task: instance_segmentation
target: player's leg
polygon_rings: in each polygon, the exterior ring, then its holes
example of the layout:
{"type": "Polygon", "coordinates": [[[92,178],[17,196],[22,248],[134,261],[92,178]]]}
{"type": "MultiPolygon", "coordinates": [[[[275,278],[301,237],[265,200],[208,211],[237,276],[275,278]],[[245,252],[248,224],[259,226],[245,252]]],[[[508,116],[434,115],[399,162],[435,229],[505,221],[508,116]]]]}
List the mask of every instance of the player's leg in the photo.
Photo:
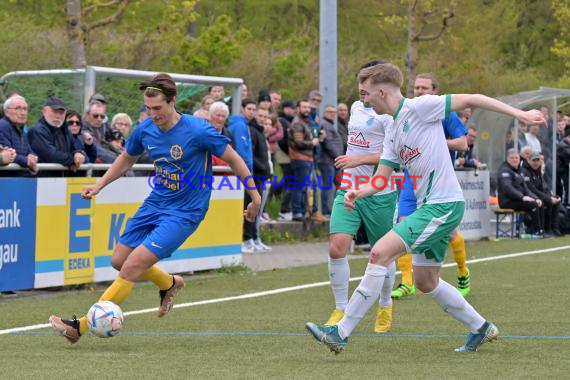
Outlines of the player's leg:
{"type": "Polygon", "coordinates": [[[354,236],[357,232],[362,222],[358,208],[351,212],[344,208],[344,197],[345,191],[339,190],[336,195],[333,204],[329,229],[330,236],[329,259],[329,263],[328,267],[331,286],[335,303],[335,308],[325,325],[335,325],[343,317],[346,306],[348,302],[348,295],[350,271],[347,255],[354,236]]]}
{"type": "MultiPolygon", "coordinates": [[[[361,200],[360,209],[365,228],[369,241],[372,246],[393,228],[396,209],[396,204],[398,199],[396,191],[382,195],[369,197],[361,200]]],[[[388,267],[388,271],[384,283],[380,292],[379,303],[374,328],[375,333],[385,333],[390,330],[392,322],[392,315],[393,311],[391,295],[395,280],[396,265],[393,261],[388,267]]]]}
{"type": "MultiPolygon", "coordinates": [[[[407,253],[399,257],[397,261],[398,266],[401,272],[401,283],[392,292],[392,298],[399,299],[415,294],[416,290],[413,282],[412,263],[412,257],[411,252],[407,252],[407,253]]],[[[406,180],[403,184],[398,201],[398,207],[399,221],[401,222],[408,216],[415,212],[417,207],[417,201],[413,189],[413,184],[411,179],[405,171],[405,176],[406,180]]]]}
{"type": "Polygon", "coordinates": [[[457,265],[457,270],[458,284],[457,288],[461,294],[465,297],[470,294],[470,271],[467,266],[465,241],[460,231],[456,227],[450,236],[449,243],[449,247],[453,254],[454,259],[457,265]]]}
{"type": "Polygon", "coordinates": [[[496,338],[498,331],[494,325],[483,318],[466,300],[457,289],[440,278],[439,274],[445,255],[450,234],[460,222],[464,211],[464,202],[452,202],[440,204],[429,204],[424,206],[408,219],[407,229],[413,234],[420,236],[409,246],[416,253],[413,257],[415,284],[424,293],[429,294],[445,311],[468,327],[470,331],[466,345],[460,351],[476,351],[479,346],[485,342],[496,338]]]}
{"type": "Polygon", "coordinates": [[[318,341],[325,344],[334,352],[339,353],[344,350],[348,341],[348,337],[366,313],[376,302],[379,296],[388,271],[388,265],[396,259],[404,250],[405,246],[402,240],[394,231],[391,231],[375,244],[371,251],[368,265],[363,278],[350,299],[343,318],[336,326],[319,326],[313,323],[307,323],[306,327],[313,336],[318,341]]]}

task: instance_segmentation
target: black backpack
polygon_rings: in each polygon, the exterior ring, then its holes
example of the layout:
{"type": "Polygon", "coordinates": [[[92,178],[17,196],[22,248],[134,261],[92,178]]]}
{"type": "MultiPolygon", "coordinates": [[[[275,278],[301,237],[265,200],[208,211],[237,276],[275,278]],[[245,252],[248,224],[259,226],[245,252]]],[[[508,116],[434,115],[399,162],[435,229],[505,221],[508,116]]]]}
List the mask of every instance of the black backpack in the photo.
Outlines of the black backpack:
{"type": "Polygon", "coordinates": [[[559,230],[564,234],[570,234],[570,213],[566,206],[562,206],[561,208],[560,206],[559,217],[559,230]]]}

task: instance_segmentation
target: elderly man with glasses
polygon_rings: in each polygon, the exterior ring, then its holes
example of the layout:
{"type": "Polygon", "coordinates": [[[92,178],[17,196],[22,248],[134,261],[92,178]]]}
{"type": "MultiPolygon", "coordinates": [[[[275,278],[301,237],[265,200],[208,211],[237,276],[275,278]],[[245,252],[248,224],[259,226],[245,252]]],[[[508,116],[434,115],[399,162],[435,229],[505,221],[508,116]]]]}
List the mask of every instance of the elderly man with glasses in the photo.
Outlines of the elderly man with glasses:
{"type": "MultiPolygon", "coordinates": [[[[24,131],[24,127],[28,118],[28,105],[24,97],[16,94],[8,98],[3,104],[4,116],[0,121],[0,144],[7,148],[12,148],[15,152],[15,156],[11,162],[14,162],[22,167],[27,168],[32,175],[37,174],[38,169],[37,164],[38,158],[34,153],[30,145],[27,137],[24,131]]],[[[10,176],[17,176],[16,172],[10,172],[10,176]]]]}
{"type": "Polygon", "coordinates": [[[113,163],[116,156],[113,152],[103,147],[102,144],[105,140],[106,133],[111,128],[105,123],[106,117],[106,104],[96,99],[91,99],[82,121],[83,128],[93,136],[95,140],[95,144],[97,151],[97,161],[104,163],[113,163]]]}

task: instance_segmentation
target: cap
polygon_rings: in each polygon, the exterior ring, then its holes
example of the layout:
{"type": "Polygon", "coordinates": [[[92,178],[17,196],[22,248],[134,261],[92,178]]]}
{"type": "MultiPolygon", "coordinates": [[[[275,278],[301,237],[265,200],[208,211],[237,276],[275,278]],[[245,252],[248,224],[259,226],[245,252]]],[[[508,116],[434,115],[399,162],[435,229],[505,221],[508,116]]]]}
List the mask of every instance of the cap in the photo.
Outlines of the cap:
{"type": "Polygon", "coordinates": [[[272,102],[271,101],[271,99],[269,93],[266,91],[263,90],[259,92],[258,101],[258,103],[264,101],[272,102]]]}
{"type": "Polygon", "coordinates": [[[48,98],[45,104],[45,106],[49,106],[51,108],[55,110],[66,110],[66,106],[64,101],[58,98],[54,97],[49,97],[51,98],[48,98]]]}
{"type": "Polygon", "coordinates": [[[531,161],[536,159],[540,159],[541,157],[541,153],[536,151],[535,151],[531,153],[529,157],[529,161],[530,159],[531,161]]]}
{"type": "Polygon", "coordinates": [[[294,102],[290,100],[288,100],[282,103],[282,108],[296,108],[296,106],[294,102]]]}
{"type": "Polygon", "coordinates": [[[107,104],[106,98],[101,94],[100,93],[96,93],[92,95],[89,100],[90,102],[93,101],[97,101],[101,102],[105,104],[107,104]]]}

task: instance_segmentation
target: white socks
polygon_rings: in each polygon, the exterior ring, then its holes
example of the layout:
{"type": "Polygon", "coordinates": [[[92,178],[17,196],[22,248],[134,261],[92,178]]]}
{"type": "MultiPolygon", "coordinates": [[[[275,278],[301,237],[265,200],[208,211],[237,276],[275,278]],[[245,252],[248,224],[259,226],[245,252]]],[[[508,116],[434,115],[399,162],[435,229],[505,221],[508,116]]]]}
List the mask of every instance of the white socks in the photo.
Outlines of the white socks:
{"type": "Polygon", "coordinates": [[[387,268],[388,270],[380,295],[379,306],[384,308],[389,306],[392,304],[392,300],[391,295],[395,281],[396,263],[394,260],[387,268]]]}
{"type": "Polygon", "coordinates": [[[355,291],[349,301],[345,311],[345,315],[338,325],[337,324],[340,337],[347,338],[373,304],[374,305],[379,296],[381,290],[385,281],[388,270],[386,267],[369,263],[367,267],[363,278],[355,291]]]}
{"type": "Polygon", "coordinates": [[[336,305],[336,309],[345,310],[348,303],[348,293],[349,287],[350,269],[347,257],[336,259],[329,258],[328,265],[330,282],[336,305]]]}
{"type": "Polygon", "coordinates": [[[468,326],[471,332],[477,333],[479,328],[484,324],[485,320],[465,299],[459,292],[458,290],[451,285],[440,278],[437,287],[432,292],[428,293],[442,308],[446,312],[453,316],[457,320],[468,326]]]}

